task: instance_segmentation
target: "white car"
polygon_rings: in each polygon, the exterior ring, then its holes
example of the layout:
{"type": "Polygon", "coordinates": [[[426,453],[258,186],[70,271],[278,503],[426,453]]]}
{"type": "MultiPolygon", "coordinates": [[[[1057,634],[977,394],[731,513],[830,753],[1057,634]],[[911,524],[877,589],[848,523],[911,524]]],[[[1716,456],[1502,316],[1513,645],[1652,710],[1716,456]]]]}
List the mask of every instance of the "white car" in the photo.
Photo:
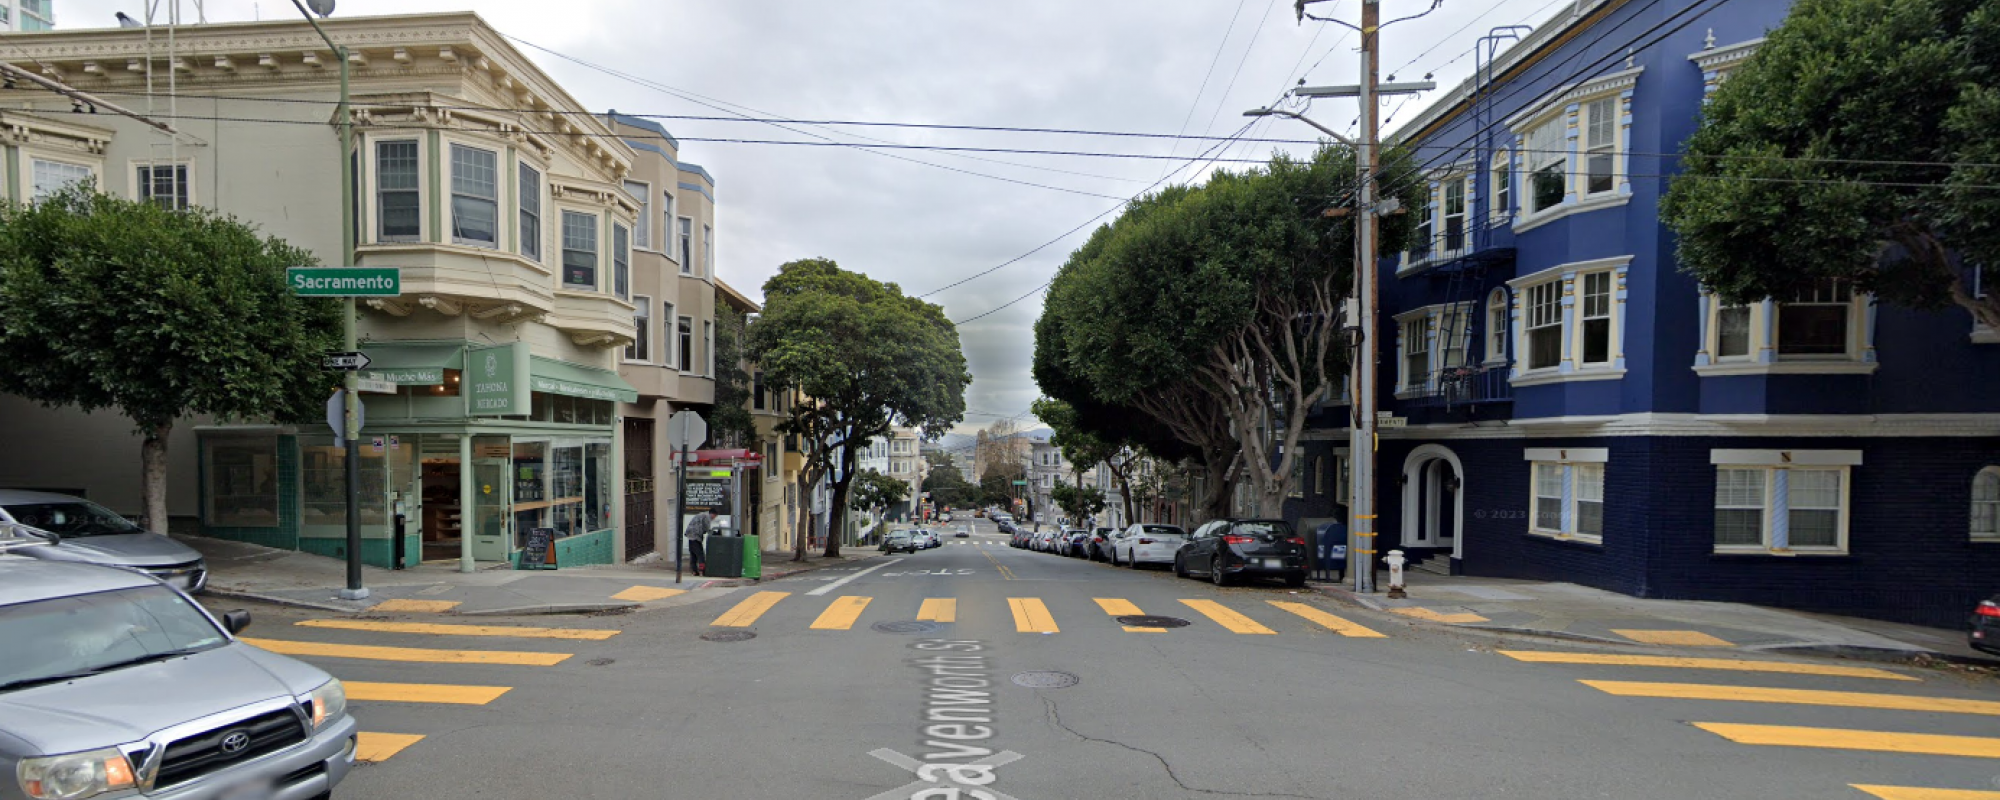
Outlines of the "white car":
{"type": "Polygon", "coordinates": [[[1149,523],[1132,525],[1114,538],[1112,550],[1112,564],[1137,568],[1142,564],[1172,564],[1176,554],[1187,540],[1186,531],[1176,526],[1149,523]]]}
{"type": "Polygon", "coordinates": [[[928,549],[941,546],[941,540],[934,532],[923,529],[919,529],[911,532],[913,539],[918,542],[923,549],[928,549]]]}

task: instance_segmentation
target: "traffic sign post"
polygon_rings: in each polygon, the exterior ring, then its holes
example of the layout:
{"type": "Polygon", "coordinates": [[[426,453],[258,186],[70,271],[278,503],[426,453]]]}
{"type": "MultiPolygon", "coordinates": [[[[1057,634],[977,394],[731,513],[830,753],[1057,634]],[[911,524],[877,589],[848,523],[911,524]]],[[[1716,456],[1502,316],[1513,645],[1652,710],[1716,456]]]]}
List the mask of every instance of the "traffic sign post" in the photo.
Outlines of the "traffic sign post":
{"type": "Polygon", "coordinates": [[[329,352],[323,358],[323,367],[330,370],[351,371],[356,371],[364,369],[372,363],[366,354],[358,351],[348,352],[329,352]]]}
{"type": "MultiPolygon", "coordinates": [[[[346,586],[338,596],[346,600],[364,600],[371,592],[362,584],[359,511],[359,437],[363,414],[359,396],[359,370],[369,363],[366,355],[358,352],[355,297],[393,297],[401,295],[400,268],[342,266],[338,267],[295,267],[287,269],[287,284],[295,295],[306,297],[336,297],[342,299],[343,352],[328,355],[324,367],[343,371],[343,389],[329,405],[329,423],[345,446],[346,586]]],[[[341,164],[345,177],[342,181],[343,248],[346,261],[354,261],[351,183],[351,129],[344,121],[342,128],[341,164]]],[[[342,68],[342,103],[336,117],[346,118],[346,50],[335,48],[342,68]]]]}
{"type": "Polygon", "coordinates": [[[676,583],[682,582],[685,531],[684,527],[687,465],[693,461],[694,450],[706,442],[707,428],[705,421],[698,413],[689,410],[675,413],[670,418],[668,424],[668,435],[670,446],[675,448],[680,457],[675,459],[676,485],[675,510],[673,526],[675,545],[676,583]]]}

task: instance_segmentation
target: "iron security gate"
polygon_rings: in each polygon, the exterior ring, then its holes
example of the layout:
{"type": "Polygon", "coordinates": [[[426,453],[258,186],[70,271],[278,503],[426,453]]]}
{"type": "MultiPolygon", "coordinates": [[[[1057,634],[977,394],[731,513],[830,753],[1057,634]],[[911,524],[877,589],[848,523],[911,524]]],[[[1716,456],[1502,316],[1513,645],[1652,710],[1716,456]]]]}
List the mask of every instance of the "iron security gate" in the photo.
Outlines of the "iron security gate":
{"type": "Polygon", "coordinates": [[[625,548],[624,559],[628,561],[655,551],[656,542],[654,449],[653,445],[654,421],[647,419],[626,420],[624,461],[627,477],[625,483],[625,548]]]}

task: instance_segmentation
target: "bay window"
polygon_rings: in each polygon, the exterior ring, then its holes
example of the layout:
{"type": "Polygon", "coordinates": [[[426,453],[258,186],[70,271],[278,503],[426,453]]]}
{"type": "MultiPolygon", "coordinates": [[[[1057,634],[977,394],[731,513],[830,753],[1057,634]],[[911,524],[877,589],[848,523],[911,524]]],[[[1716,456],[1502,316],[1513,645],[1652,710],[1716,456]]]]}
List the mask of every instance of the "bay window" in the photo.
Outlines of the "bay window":
{"type": "Polygon", "coordinates": [[[1429,316],[1422,316],[1403,323],[1402,338],[1403,362],[1403,384],[1406,390],[1419,390],[1426,386],[1430,373],[1429,316]]]}
{"type": "Polygon", "coordinates": [[[1561,284],[1558,280],[1531,286],[1526,293],[1525,333],[1528,353],[1527,369],[1545,369],[1557,367],[1562,359],[1562,318],[1560,304],[1561,284]]]}
{"type": "Polygon", "coordinates": [[[519,199],[519,250],[522,255],[536,262],[541,262],[541,177],[539,171],[522,162],[518,167],[519,199]]]}
{"type": "Polygon", "coordinates": [[[1527,158],[1530,165],[1530,186],[1529,209],[1531,213],[1538,213],[1561,205],[1567,193],[1568,181],[1567,144],[1565,138],[1567,123],[1566,115],[1558,115],[1533,130],[1528,137],[1527,158]]]}
{"type": "Polygon", "coordinates": [[[626,347],[624,356],[627,361],[650,362],[651,327],[650,322],[651,298],[643,296],[634,296],[634,316],[635,334],[633,342],[626,347]]]}
{"type": "Polygon", "coordinates": [[[1836,279],[1822,279],[1799,291],[1789,300],[1779,305],[1777,324],[1777,351],[1780,356],[1843,356],[1849,354],[1850,328],[1854,296],[1850,282],[1836,279]]]}
{"type": "Polygon", "coordinates": [[[1496,289],[1490,294],[1487,304],[1488,327],[1485,358],[1487,362],[1504,362],[1507,357],[1507,343],[1510,337],[1510,326],[1508,302],[1506,292],[1502,289],[1496,289]]]}
{"type": "Polygon", "coordinates": [[[650,186],[642,182],[626,180],[624,184],[625,189],[638,203],[637,223],[633,233],[633,246],[643,249],[651,247],[650,238],[650,186]]]}
{"type": "Polygon", "coordinates": [[[692,220],[682,216],[678,221],[679,257],[681,274],[688,275],[693,274],[692,250],[692,220]]]}
{"type": "Polygon", "coordinates": [[[690,317],[682,316],[677,319],[678,351],[678,361],[679,369],[685,373],[692,373],[695,367],[693,321],[690,317]]]}
{"type": "Polygon", "coordinates": [[[1586,365],[1608,365],[1611,360],[1611,286],[1613,275],[1608,272],[1592,272],[1580,276],[1582,287],[1581,338],[1581,362],[1586,365]]]}
{"type": "Polygon", "coordinates": [[[1716,342],[1715,353],[1718,358],[1727,359],[1748,358],[1751,353],[1751,307],[1743,305],[1722,306],[1718,311],[1716,322],[1716,342]]]}
{"type": "Polygon", "coordinates": [[[1615,187],[1614,174],[1617,124],[1615,117],[1619,101],[1617,97],[1605,97],[1589,102],[1584,108],[1584,123],[1585,133],[1584,150],[1585,170],[1583,195],[1588,196],[1611,192],[1615,187]]]}
{"type": "Polygon", "coordinates": [[[1466,192],[1469,178],[1462,176],[1445,181],[1443,186],[1444,192],[1442,229],[1443,244],[1442,249],[1446,251],[1455,251],[1463,249],[1466,245],[1466,229],[1467,213],[1466,192]]]}
{"type": "Polygon", "coordinates": [[[421,237],[420,208],[420,170],[418,141],[379,141],[376,146],[375,170],[376,204],[378,223],[377,241],[385,242],[415,242],[421,237]]]}
{"type": "Polygon", "coordinates": [[[453,143],[450,148],[452,233],[454,243],[485,247],[497,247],[498,197],[497,153],[453,143]]]}
{"type": "Polygon", "coordinates": [[[621,223],[614,223],[612,229],[612,252],[614,292],[618,298],[625,299],[629,296],[630,286],[630,231],[621,223]]]}
{"type": "Polygon", "coordinates": [[[562,244],[563,284],[565,288],[596,290],[598,286],[597,278],[598,262],[598,232],[596,215],[566,210],[562,212],[562,244]]]}
{"type": "Polygon", "coordinates": [[[1495,154],[1492,166],[1491,178],[1492,208],[1490,214],[1493,223],[1511,216],[1513,212],[1512,195],[1513,175],[1511,165],[1511,155],[1505,151],[1495,154]]]}

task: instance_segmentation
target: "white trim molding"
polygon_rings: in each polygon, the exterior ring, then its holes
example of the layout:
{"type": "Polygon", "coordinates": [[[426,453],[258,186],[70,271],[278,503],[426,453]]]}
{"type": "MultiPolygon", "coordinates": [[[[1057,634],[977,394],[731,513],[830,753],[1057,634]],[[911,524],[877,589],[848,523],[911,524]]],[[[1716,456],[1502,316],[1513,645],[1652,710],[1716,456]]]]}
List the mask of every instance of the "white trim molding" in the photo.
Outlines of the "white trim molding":
{"type": "Polygon", "coordinates": [[[1766,40],[1763,36],[1755,39],[1718,48],[1711,48],[1688,55],[1688,59],[1705,73],[1716,72],[1726,72],[1731,68],[1752,56],[1766,40]]]}
{"type": "Polygon", "coordinates": [[[1711,465],[1787,466],[1859,466],[1863,464],[1862,450],[1775,450],[1753,449],[1713,449],[1711,453],[1711,465]]]}
{"type": "Polygon", "coordinates": [[[1608,463],[1609,452],[1607,448],[1525,448],[1523,458],[1527,461],[1590,463],[1608,463]]]}
{"type": "MultiPolygon", "coordinates": [[[[2000,437],[2000,413],[1845,415],[1682,414],[1649,412],[1617,415],[1548,417],[1477,423],[1426,424],[1380,430],[1383,439],[1428,440],[1543,438],[1584,436],[1655,437],[1682,436],[1729,437],[1759,436],[1881,438],[1936,437],[1941,438],[2000,437]]],[[[1344,440],[1344,435],[1330,430],[1322,438],[1344,440]]]]}

